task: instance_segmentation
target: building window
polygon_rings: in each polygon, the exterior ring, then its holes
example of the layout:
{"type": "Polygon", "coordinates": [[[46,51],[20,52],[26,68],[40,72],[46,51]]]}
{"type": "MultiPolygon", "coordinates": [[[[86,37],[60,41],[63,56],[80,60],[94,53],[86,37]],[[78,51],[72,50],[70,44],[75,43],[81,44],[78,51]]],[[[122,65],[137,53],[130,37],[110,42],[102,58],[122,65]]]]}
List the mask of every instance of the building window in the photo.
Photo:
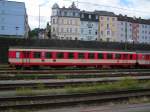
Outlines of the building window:
{"type": "Polygon", "coordinates": [[[53,19],[53,24],[55,24],[55,19],[53,19]]]}
{"type": "Polygon", "coordinates": [[[107,21],[109,21],[109,17],[107,17],[107,21]]]}
{"type": "Polygon", "coordinates": [[[53,26],[53,32],[55,32],[55,28],[53,26]]]}
{"type": "Polygon", "coordinates": [[[62,19],[62,24],[64,24],[64,19],[62,19]]]}
{"type": "Polygon", "coordinates": [[[73,12],[73,16],[75,16],[75,12],[73,12]]]}
{"type": "Polygon", "coordinates": [[[97,31],[96,30],[95,35],[97,35],[97,31]]]}
{"type": "Polygon", "coordinates": [[[141,32],[144,33],[144,31],[141,32]]]}
{"type": "Polygon", "coordinates": [[[78,33],[78,29],[76,27],[75,32],[78,33]]]}
{"type": "Polygon", "coordinates": [[[73,15],[71,11],[70,14],[71,17],[73,15]]]}
{"type": "Polygon", "coordinates": [[[144,28],[144,25],[141,26],[144,28]]]}
{"type": "Polygon", "coordinates": [[[75,36],[75,40],[78,40],[77,36],[76,38],[75,36]]]}
{"type": "Polygon", "coordinates": [[[103,35],[103,31],[101,31],[101,35],[103,35]]]}
{"type": "Polygon", "coordinates": [[[107,35],[110,35],[110,31],[107,31],[107,35]]]}
{"type": "Polygon", "coordinates": [[[67,12],[65,10],[64,15],[65,16],[67,16],[67,12]]]}
{"type": "Polygon", "coordinates": [[[84,33],[84,29],[82,27],[81,32],[82,35],[84,33]]]}
{"type": "Polygon", "coordinates": [[[147,40],[147,36],[145,36],[145,40],[147,40]]]}
{"type": "Polygon", "coordinates": [[[81,14],[81,18],[84,18],[84,14],[81,14]]]}
{"type": "Polygon", "coordinates": [[[1,30],[5,30],[5,26],[1,26],[1,30]]]}
{"type": "Polygon", "coordinates": [[[105,17],[101,17],[101,20],[105,19],[103,18],[105,17]]]}
{"type": "Polygon", "coordinates": [[[91,15],[89,15],[89,19],[91,19],[91,15]]]}
{"type": "Polygon", "coordinates": [[[98,15],[96,15],[96,19],[98,19],[98,15]]]}
{"type": "Polygon", "coordinates": [[[115,18],[112,18],[112,21],[115,21],[115,18]]]}
{"type": "Polygon", "coordinates": [[[72,25],[72,20],[70,20],[70,24],[72,25]]]}
{"type": "Polygon", "coordinates": [[[61,28],[61,32],[64,32],[64,28],[61,28]]]}
{"type": "Polygon", "coordinates": [[[91,30],[89,30],[89,34],[91,34],[91,30]]]}
{"type": "Polygon", "coordinates": [[[109,24],[107,24],[107,29],[109,29],[109,24]]]}
{"type": "Polygon", "coordinates": [[[67,28],[67,34],[69,32],[69,28],[67,28]]]}
{"type": "Polygon", "coordinates": [[[72,28],[70,28],[70,33],[72,33],[72,28]]]}

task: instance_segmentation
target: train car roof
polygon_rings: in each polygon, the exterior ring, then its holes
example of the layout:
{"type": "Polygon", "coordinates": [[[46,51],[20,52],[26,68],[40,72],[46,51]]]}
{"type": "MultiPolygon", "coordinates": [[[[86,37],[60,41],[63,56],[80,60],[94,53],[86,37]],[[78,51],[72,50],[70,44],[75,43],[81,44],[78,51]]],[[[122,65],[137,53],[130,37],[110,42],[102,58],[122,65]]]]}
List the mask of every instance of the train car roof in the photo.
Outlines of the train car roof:
{"type": "Polygon", "coordinates": [[[86,51],[93,52],[97,51],[98,52],[102,51],[113,52],[118,52],[122,53],[120,52],[124,53],[122,52],[131,53],[135,53],[135,51],[129,51],[117,50],[113,50],[99,49],[100,50],[94,49],[88,49],[82,48],[84,49],[78,48],[65,48],[61,49],[63,48],[53,47],[29,47],[15,46],[16,47],[12,46],[14,47],[9,47],[9,49],[19,49],[17,50],[21,49],[25,49],[24,50],[28,49],[29,51],[29,49],[34,50],[38,49],[39,50],[58,50],[63,51],[61,50],[67,51],[65,50],[72,52],[72,51],[79,52],[79,50],[82,51],[86,51]]]}

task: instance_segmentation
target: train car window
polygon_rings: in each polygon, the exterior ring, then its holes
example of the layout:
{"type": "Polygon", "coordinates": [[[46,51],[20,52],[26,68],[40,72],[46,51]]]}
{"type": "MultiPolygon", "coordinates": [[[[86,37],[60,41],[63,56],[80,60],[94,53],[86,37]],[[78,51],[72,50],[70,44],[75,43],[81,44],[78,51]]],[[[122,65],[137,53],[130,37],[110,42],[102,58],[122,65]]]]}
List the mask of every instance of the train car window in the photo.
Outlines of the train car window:
{"type": "Polygon", "coordinates": [[[84,59],[84,53],[78,53],[78,58],[80,59],[84,59]]]}
{"type": "Polygon", "coordinates": [[[34,58],[41,58],[41,53],[39,52],[34,52],[34,58]]]}
{"type": "Polygon", "coordinates": [[[52,58],[52,54],[50,52],[46,52],[45,54],[45,58],[52,58]]]}
{"type": "Polygon", "coordinates": [[[73,59],[74,57],[74,53],[68,53],[68,57],[69,59],[73,59]]]}
{"type": "Polygon", "coordinates": [[[115,59],[121,59],[121,54],[115,54],[115,59]]]}
{"type": "Polygon", "coordinates": [[[129,59],[133,59],[133,55],[131,53],[129,56],[129,59]]]}
{"type": "Polygon", "coordinates": [[[142,59],[144,60],[145,59],[145,55],[142,55],[142,59]]]}
{"type": "Polygon", "coordinates": [[[61,59],[64,58],[64,53],[62,52],[57,52],[57,58],[61,59]]]}
{"type": "Polygon", "coordinates": [[[88,56],[89,59],[94,59],[94,53],[89,53],[88,56]]]}
{"type": "Polygon", "coordinates": [[[112,59],[112,54],[108,53],[107,55],[107,59],[112,59]]]}
{"type": "Polygon", "coordinates": [[[16,52],[16,57],[17,59],[20,58],[20,52],[16,52]]]}
{"type": "Polygon", "coordinates": [[[101,53],[98,54],[98,59],[103,59],[103,54],[101,53]]]}

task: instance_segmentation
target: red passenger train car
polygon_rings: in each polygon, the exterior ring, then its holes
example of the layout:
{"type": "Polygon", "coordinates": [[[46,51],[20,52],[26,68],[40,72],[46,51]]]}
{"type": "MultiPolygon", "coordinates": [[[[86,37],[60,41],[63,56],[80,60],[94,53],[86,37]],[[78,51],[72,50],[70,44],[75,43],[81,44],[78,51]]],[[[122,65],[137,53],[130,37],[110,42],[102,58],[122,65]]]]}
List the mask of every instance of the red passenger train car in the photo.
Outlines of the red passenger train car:
{"type": "Polygon", "coordinates": [[[92,66],[93,67],[100,67],[98,68],[107,67],[125,67],[129,68],[137,66],[139,66],[144,67],[142,66],[150,67],[150,53],[131,52],[115,51],[103,51],[83,50],[62,50],[56,49],[36,48],[18,48],[10,47],[9,50],[9,54],[8,56],[10,65],[18,68],[25,67],[38,67],[42,66],[57,67],[64,67],[68,66],[79,67],[88,67],[92,66]]]}

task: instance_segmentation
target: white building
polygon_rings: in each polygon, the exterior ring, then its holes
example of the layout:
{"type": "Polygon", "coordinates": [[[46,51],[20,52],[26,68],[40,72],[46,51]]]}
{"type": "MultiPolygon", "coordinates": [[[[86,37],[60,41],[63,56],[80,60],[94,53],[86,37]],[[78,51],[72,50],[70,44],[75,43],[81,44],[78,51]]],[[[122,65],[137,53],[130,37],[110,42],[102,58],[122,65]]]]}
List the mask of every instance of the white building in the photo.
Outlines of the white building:
{"type": "Polygon", "coordinates": [[[76,7],[74,3],[69,7],[68,8],[62,7],[64,8],[59,8],[58,4],[54,4],[52,8],[51,25],[51,34],[53,39],[70,40],[79,40],[80,32],[80,10],[77,8],[76,7]]]}
{"type": "Polygon", "coordinates": [[[25,38],[23,37],[28,37],[29,26],[28,25],[28,19],[25,6],[25,3],[21,2],[17,2],[11,1],[1,0],[0,3],[0,36],[3,37],[20,37],[25,38]]]}
{"type": "Polygon", "coordinates": [[[98,23],[99,19],[98,15],[97,15],[93,12],[82,11],[80,14],[80,18],[81,22],[80,27],[81,31],[80,29],[80,40],[91,41],[98,40],[98,23]]]}

